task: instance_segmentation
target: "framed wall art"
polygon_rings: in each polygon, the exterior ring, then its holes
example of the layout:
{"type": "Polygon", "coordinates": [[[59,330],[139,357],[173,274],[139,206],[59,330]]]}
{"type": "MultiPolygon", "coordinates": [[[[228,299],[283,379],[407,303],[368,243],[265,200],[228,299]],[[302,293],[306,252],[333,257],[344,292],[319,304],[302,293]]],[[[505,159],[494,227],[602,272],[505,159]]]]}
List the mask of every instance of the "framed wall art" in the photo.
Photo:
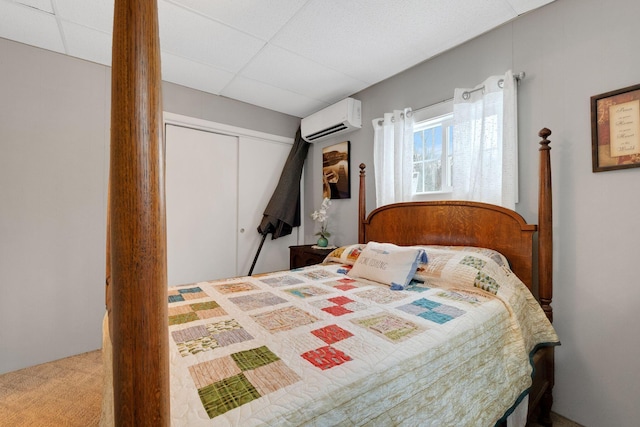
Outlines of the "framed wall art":
{"type": "Polygon", "coordinates": [[[323,198],[338,199],[347,199],[351,197],[350,180],[350,141],[346,141],[322,148],[323,172],[323,198]]]}
{"type": "Polygon", "coordinates": [[[640,84],[597,95],[591,97],[592,154],[593,172],[598,172],[636,167],[640,167],[640,84]]]}

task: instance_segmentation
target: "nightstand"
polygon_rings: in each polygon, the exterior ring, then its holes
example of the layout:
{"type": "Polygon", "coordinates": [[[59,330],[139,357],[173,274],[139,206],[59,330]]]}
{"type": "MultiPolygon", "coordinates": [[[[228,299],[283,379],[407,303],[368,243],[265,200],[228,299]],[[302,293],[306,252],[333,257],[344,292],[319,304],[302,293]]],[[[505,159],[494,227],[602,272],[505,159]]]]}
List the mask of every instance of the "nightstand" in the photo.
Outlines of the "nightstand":
{"type": "Polygon", "coordinates": [[[314,245],[300,245],[298,246],[290,246],[290,268],[292,269],[321,263],[329,253],[331,253],[333,249],[315,249],[311,247],[314,245]]]}

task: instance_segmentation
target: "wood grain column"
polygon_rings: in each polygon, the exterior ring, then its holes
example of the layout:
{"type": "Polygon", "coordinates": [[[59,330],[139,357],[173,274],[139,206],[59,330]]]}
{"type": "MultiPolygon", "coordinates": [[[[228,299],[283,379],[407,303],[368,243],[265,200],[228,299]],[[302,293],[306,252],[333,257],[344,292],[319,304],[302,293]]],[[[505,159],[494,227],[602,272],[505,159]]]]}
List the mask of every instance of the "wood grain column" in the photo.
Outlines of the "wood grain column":
{"type": "Polygon", "coordinates": [[[550,142],[547,138],[551,135],[551,130],[544,128],[538,133],[541,138],[540,145],[539,195],[538,242],[539,299],[542,307],[545,313],[551,322],[553,321],[553,313],[551,305],[553,294],[553,238],[552,205],[552,190],[550,156],[550,142]]]}
{"type": "Polygon", "coordinates": [[[359,176],[359,193],[358,216],[358,243],[365,243],[365,227],[364,223],[366,219],[366,181],[365,163],[361,163],[359,166],[360,171],[359,176]]]}
{"type": "Polygon", "coordinates": [[[164,159],[162,137],[162,110],[159,36],[156,0],[115,0],[112,69],[111,150],[109,205],[111,270],[112,325],[115,425],[120,426],[169,426],[169,375],[167,321],[166,226],[164,184],[164,159]]]}

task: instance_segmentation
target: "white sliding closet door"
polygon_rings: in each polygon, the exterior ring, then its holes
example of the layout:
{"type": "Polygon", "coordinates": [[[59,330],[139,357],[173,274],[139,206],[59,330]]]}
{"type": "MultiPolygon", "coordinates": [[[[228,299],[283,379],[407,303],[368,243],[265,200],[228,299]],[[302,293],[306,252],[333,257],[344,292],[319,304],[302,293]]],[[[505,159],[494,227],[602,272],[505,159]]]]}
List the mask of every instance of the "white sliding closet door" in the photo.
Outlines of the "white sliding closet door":
{"type": "MultiPolygon", "coordinates": [[[[292,147],[290,143],[248,135],[231,136],[208,130],[207,123],[198,122],[193,128],[181,123],[177,124],[166,123],[165,127],[168,282],[170,286],[214,279],[247,275],[259,246],[262,236],[256,231],[265,209],[277,184],[285,162],[292,147]]],[[[298,228],[290,235],[274,240],[268,235],[252,274],[289,269],[289,246],[298,244],[298,228]]]]}
{"type": "Polygon", "coordinates": [[[227,277],[236,276],[237,230],[237,194],[238,138],[194,129],[166,124],[165,129],[166,154],[167,257],[168,281],[170,286],[227,277]]]}
{"type": "MultiPolygon", "coordinates": [[[[277,185],[283,168],[292,146],[289,144],[245,137],[240,137],[239,154],[241,160],[239,164],[239,194],[238,217],[240,229],[238,249],[238,275],[246,275],[249,271],[262,237],[256,230],[263,217],[263,213],[277,185]]],[[[273,240],[268,234],[252,274],[289,269],[289,246],[298,244],[298,229],[294,228],[292,234],[273,240]]]]}

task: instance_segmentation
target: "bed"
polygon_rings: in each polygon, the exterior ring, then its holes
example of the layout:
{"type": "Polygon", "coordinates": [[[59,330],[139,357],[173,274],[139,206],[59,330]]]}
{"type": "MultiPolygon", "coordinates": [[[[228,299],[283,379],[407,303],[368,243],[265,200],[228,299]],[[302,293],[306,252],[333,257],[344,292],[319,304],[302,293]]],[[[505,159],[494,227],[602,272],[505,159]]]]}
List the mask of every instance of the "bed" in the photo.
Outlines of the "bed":
{"type": "Polygon", "coordinates": [[[364,169],[361,165],[357,244],[339,249],[322,264],[297,270],[167,288],[163,156],[157,13],[155,1],[115,1],[112,82],[112,126],[107,235],[105,346],[107,382],[102,423],[106,425],[499,425],[524,403],[528,403],[528,415],[548,424],[554,378],[553,349],[559,342],[552,327],[552,246],[551,183],[548,130],[542,129],[538,225],[527,224],[517,212],[481,203],[451,201],[394,204],[366,213],[364,169]],[[401,274],[380,278],[374,267],[398,263],[401,274]],[[391,263],[365,261],[388,254],[400,257],[391,263]]]}

